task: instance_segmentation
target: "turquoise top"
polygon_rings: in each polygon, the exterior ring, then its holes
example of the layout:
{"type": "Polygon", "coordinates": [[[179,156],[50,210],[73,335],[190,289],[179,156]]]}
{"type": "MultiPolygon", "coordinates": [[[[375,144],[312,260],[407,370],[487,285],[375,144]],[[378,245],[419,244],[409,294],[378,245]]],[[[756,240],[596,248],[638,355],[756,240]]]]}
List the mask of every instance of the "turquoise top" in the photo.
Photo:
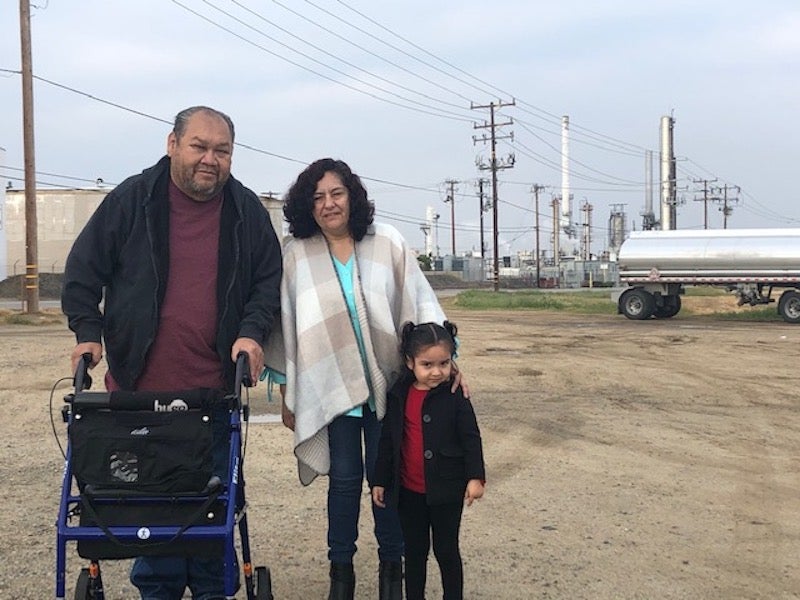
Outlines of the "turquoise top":
{"type": "MultiPolygon", "coordinates": [[[[363,336],[357,314],[355,299],[355,291],[353,283],[354,257],[352,254],[346,263],[342,263],[334,257],[333,261],[351,319],[351,323],[356,337],[369,389],[372,389],[365,358],[366,354],[363,336]]],[[[347,413],[346,416],[354,416],[358,417],[362,416],[362,406],[357,406],[347,413]]],[[[371,393],[367,401],[371,410],[375,410],[374,400],[371,393]]]]}

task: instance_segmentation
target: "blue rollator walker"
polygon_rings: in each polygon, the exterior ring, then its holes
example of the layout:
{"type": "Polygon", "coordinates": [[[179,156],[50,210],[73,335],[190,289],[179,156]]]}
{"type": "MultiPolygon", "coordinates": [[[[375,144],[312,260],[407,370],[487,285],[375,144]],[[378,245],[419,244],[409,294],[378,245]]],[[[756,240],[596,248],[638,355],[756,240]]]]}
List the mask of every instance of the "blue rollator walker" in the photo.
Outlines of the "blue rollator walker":
{"type": "Polygon", "coordinates": [[[204,389],[176,392],[92,392],[88,369],[92,355],[84,354],[74,375],[74,392],[65,396],[62,415],[69,428],[57,527],[56,600],[66,600],[66,543],[76,540],[78,556],[89,560],[89,566],[80,570],[75,586],[74,600],[105,600],[99,561],[151,556],[224,557],[224,598],[233,600],[239,586],[239,569],[235,545],[235,526],[238,522],[246,598],[250,600],[273,600],[270,571],[266,566],[252,567],[242,475],[242,423],[248,420],[249,406],[242,403],[242,387],[251,385],[246,353],[239,353],[233,394],[204,389]],[[221,477],[213,472],[212,448],[215,419],[217,434],[227,428],[229,439],[227,476],[221,477]]]}

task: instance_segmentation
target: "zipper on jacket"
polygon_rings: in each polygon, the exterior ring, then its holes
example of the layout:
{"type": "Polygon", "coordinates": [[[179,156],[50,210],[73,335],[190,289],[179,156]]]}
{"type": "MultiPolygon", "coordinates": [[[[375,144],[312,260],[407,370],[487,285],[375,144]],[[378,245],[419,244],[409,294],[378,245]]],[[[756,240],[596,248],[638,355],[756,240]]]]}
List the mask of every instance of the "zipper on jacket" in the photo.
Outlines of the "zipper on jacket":
{"type": "MultiPolygon", "coordinates": [[[[218,328],[220,328],[224,322],[230,306],[230,298],[233,287],[236,280],[236,274],[240,267],[240,248],[239,237],[241,233],[241,228],[243,227],[242,216],[237,207],[237,214],[239,214],[239,220],[235,224],[233,230],[233,236],[234,254],[233,267],[229,272],[229,278],[228,283],[224,297],[224,306],[219,318],[218,328]]],[[[217,267],[219,272],[220,266],[217,267]]]]}
{"type": "MultiPolygon", "coordinates": [[[[156,258],[156,251],[152,225],[152,218],[150,201],[152,197],[152,190],[149,190],[143,204],[144,205],[146,230],[150,247],[150,258],[155,278],[155,285],[153,301],[154,307],[154,318],[153,323],[158,323],[159,319],[160,308],[158,299],[161,285],[161,281],[156,258]]],[[[155,338],[152,326],[145,350],[145,356],[154,342],[155,338]]]]}

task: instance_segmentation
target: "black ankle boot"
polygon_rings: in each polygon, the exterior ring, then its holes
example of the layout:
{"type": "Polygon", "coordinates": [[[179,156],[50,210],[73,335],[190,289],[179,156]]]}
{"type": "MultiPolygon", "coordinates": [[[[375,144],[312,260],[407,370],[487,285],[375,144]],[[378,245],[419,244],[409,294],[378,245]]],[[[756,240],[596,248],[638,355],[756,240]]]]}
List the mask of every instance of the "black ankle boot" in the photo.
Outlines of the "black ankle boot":
{"type": "Polygon", "coordinates": [[[379,600],[402,600],[402,563],[399,561],[381,561],[379,568],[379,600]]]}
{"type": "Polygon", "coordinates": [[[331,563],[330,572],[330,588],[328,600],[354,600],[355,582],[355,576],[352,563],[331,563]]]}

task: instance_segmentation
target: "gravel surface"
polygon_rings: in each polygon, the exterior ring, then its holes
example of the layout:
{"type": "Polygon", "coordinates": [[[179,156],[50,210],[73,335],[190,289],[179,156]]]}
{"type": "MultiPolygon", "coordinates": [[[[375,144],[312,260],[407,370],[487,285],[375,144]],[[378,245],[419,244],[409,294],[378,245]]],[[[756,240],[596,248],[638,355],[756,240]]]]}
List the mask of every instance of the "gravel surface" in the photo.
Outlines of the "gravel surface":
{"type": "MultiPolygon", "coordinates": [[[[663,321],[632,322],[620,317],[511,312],[469,312],[448,306],[448,316],[458,324],[462,345],[460,364],[469,382],[484,441],[488,475],[486,497],[465,510],[461,536],[468,599],[800,599],[800,407],[797,394],[797,365],[800,358],[800,327],[776,323],[726,323],[709,317],[679,317],[663,321]]],[[[57,379],[69,376],[67,357],[73,342],[64,325],[0,327],[0,391],[3,404],[0,474],[7,496],[0,518],[6,542],[0,567],[0,598],[35,600],[54,597],[55,523],[63,462],[51,425],[51,415],[57,418],[67,384],[60,385],[50,406],[50,390],[57,379]]],[[[324,478],[304,489],[297,480],[290,433],[272,419],[249,426],[245,466],[254,561],[271,567],[275,597],[280,600],[327,597],[324,478]]],[[[369,515],[364,514],[356,563],[358,599],[377,598],[377,563],[369,515]]],[[[102,563],[108,600],[136,598],[127,578],[128,562],[102,563]]],[[[261,383],[249,394],[255,414],[276,414],[261,383]]],[[[76,575],[84,564],[70,546],[67,563],[67,597],[71,598],[76,575]]],[[[441,597],[437,566],[431,557],[428,598],[441,597]]],[[[56,436],[64,443],[64,425],[56,420],[56,436]]],[[[366,488],[362,510],[369,510],[366,488]]]]}

